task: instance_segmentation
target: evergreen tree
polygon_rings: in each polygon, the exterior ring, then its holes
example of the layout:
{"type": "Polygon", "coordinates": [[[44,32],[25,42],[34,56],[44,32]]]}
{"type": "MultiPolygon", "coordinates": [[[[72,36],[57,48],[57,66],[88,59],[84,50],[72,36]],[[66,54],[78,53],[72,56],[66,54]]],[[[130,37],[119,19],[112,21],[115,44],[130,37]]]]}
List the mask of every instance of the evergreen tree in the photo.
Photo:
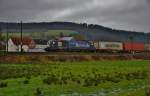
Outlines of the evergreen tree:
{"type": "Polygon", "coordinates": [[[60,32],[60,37],[64,37],[64,36],[63,32],[60,32]]]}

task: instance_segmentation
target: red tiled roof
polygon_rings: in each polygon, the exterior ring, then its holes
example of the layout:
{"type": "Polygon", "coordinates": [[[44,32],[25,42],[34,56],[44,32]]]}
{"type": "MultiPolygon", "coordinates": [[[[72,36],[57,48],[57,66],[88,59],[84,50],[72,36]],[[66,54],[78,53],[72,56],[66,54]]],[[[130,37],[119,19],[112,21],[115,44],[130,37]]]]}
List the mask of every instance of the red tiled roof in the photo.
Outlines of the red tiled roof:
{"type": "MultiPolygon", "coordinates": [[[[27,45],[32,48],[36,47],[35,46],[35,44],[34,40],[30,37],[22,37],[22,43],[23,45],[27,45]]],[[[14,44],[16,45],[20,45],[21,43],[21,38],[19,37],[12,37],[11,39],[14,44]]]]}

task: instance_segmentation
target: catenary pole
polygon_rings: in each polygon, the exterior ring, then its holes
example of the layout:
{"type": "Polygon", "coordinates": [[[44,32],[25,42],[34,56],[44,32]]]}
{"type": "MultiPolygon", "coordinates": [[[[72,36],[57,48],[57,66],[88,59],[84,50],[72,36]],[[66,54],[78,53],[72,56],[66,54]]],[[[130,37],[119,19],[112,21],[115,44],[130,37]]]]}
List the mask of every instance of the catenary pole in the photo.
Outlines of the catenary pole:
{"type": "Polygon", "coordinates": [[[22,40],[23,42],[22,31],[22,25],[23,25],[21,20],[20,25],[20,29],[21,35],[20,33],[21,39],[21,54],[23,51],[22,47],[23,45],[22,40]]]}
{"type": "Polygon", "coordinates": [[[6,47],[6,51],[8,54],[8,37],[9,33],[8,32],[8,23],[6,23],[6,40],[7,44],[6,47]]]}

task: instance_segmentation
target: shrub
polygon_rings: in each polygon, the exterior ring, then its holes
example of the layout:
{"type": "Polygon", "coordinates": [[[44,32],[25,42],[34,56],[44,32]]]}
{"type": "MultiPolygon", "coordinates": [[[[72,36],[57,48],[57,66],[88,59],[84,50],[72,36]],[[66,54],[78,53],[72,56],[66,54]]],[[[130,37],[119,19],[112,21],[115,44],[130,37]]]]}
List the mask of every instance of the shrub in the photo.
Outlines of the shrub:
{"type": "Polygon", "coordinates": [[[86,87],[92,86],[93,84],[92,80],[89,78],[87,79],[85,79],[84,82],[83,86],[86,87]]]}
{"type": "Polygon", "coordinates": [[[46,84],[51,85],[53,82],[53,84],[57,84],[59,81],[59,79],[54,75],[50,75],[50,76],[44,79],[43,78],[43,83],[46,84]]]}
{"type": "Polygon", "coordinates": [[[35,96],[44,96],[44,95],[43,91],[39,88],[37,88],[35,94],[35,96]]]}
{"type": "Polygon", "coordinates": [[[31,77],[32,76],[28,75],[27,74],[26,79],[30,80],[28,79],[31,79],[31,77]]]}
{"type": "Polygon", "coordinates": [[[29,79],[28,81],[27,79],[22,82],[25,84],[29,84],[29,79]]]}
{"type": "Polygon", "coordinates": [[[150,88],[146,88],[145,91],[145,96],[150,96],[150,88]]]}
{"type": "Polygon", "coordinates": [[[8,87],[6,86],[8,85],[7,82],[0,82],[0,88],[8,87]]]}

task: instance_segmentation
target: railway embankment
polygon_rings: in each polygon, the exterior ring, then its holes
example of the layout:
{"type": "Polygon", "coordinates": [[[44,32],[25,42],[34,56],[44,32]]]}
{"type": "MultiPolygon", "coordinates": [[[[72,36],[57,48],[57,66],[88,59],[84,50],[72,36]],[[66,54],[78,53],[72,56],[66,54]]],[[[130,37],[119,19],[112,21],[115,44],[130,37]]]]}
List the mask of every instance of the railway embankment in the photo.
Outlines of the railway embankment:
{"type": "Polygon", "coordinates": [[[42,63],[40,64],[55,62],[72,62],[89,61],[94,61],[111,60],[150,60],[150,53],[145,53],[133,54],[135,55],[131,54],[107,54],[109,53],[103,54],[92,53],[87,54],[83,53],[82,54],[78,53],[65,53],[61,52],[59,53],[29,53],[19,54],[15,53],[11,54],[3,55],[0,56],[0,63],[16,63],[14,64],[19,63],[17,64],[22,63],[42,63]]]}

